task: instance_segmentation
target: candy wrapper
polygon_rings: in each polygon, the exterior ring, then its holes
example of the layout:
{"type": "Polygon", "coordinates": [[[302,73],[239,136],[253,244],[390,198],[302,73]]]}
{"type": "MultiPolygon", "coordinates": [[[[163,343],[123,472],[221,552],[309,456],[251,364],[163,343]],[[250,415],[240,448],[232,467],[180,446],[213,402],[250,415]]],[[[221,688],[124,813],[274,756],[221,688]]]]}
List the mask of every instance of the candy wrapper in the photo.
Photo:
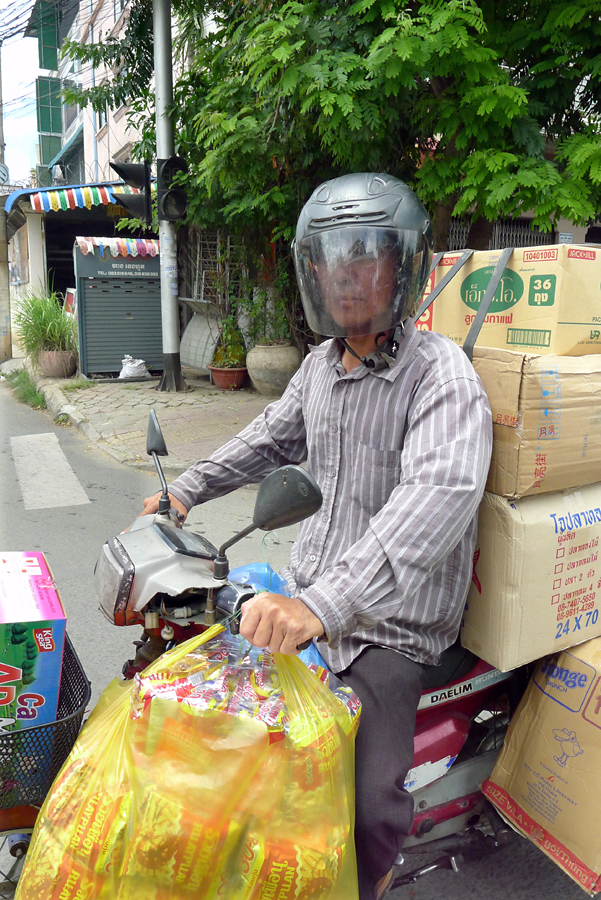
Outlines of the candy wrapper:
{"type": "Polygon", "coordinates": [[[257,900],[358,900],[353,836],[354,814],[354,738],[360,715],[359,699],[333,675],[319,666],[251,647],[245,640],[217,626],[166,653],[132,682],[109,685],[81,734],[41,810],[15,900],[257,900]]]}

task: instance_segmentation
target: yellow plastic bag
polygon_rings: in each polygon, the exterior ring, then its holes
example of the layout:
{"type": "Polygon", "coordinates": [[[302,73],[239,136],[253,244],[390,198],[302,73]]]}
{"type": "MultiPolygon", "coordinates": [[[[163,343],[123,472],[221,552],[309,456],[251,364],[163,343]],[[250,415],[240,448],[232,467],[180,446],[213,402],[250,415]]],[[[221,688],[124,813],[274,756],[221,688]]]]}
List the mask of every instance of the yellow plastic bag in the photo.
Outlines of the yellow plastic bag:
{"type": "Polygon", "coordinates": [[[354,845],[354,738],[360,710],[357,698],[331,674],[316,666],[306,667],[298,658],[278,655],[252,647],[217,626],[166,653],[131,683],[114,682],[107,688],[83,730],[41,810],[15,900],[239,900],[354,900],[358,899],[354,845]]]}

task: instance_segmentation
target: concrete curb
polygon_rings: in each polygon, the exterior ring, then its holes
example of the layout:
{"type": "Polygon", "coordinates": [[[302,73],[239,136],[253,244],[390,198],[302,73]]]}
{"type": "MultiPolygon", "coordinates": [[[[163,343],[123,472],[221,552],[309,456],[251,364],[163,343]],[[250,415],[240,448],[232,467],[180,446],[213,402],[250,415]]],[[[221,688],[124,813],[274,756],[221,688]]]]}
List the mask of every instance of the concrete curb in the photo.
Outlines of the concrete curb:
{"type": "MultiPolygon", "coordinates": [[[[33,369],[29,359],[25,359],[24,365],[37,389],[43,393],[45,398],[47,407],[54,419],[62,415],[67,416],[69,423],[75,427],[91,442],[112,458],[121,463],[128,463],[135,466],[148,467],[146,461],[140,460],[138,456],[133,456],[128,450],[111,447],[104,442],[100,434],[84,417],[73,404],[69,403],[63,392],[55,382],[41,375],[33,369]]],[[[181,468],[178,467],[178,474],[189,466],[185,465],[181,468]]]]}
{"type": "MultiPolygon", "coordinates": [[[[7,374],[17,369],[25,368],[36,388],[43,393],[49,411],[54,419],[60,416],[66,416],[69,423],[81,432],[83,437],[117,462],[131,467],[154,472],[154,463],[149,459],[133,453],[124,445],[109,445],[98,431],[85,417],[74,404],[70,402],[61,389],[62,379],[53,379],[47,378],[34,371],[28,359],[13,359],[0,364],[0,372],[7,374]]],[[[189,468],[191,460],[167,456],[161,460],[163,471],[171,478],[176,477],[189,468]]]]}

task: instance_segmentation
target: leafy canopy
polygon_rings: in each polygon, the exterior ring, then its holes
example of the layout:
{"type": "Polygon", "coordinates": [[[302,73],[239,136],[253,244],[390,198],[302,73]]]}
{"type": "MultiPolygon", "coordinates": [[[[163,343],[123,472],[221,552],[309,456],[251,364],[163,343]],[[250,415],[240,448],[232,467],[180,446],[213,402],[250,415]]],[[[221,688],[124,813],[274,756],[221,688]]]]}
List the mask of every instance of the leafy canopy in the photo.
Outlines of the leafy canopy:
{"type": "MultiPolygon", "coordinates": [[[[601,199],[601,0],[421,0],[358,0],[354,3],[318,0],[177,0],[179,66],[174,88],[177,151],[189,160],[190,220],[204,226],[229,226],[262,248],[269,239],[290,241],[301,205],[320,181],[346,171],[387,171],[409,181],[436,218],[439,245],[444,247],[449,214],[489,220],[533,210],[535,224],[545,231],[561,216],[580,224],[597,218],[601,199]]],[[[134,123],[142,127],[141,155],[153,146],[153,98],[147,61],[152,41],[140,39],[141,30],[148,29],[150,0],[135,0],[124,40],[88,47],[69,45],[68,52],[84,61],[106,62],[117,72],[113,83],[81,93],[81,102],[131,104],[134,123]]]]}

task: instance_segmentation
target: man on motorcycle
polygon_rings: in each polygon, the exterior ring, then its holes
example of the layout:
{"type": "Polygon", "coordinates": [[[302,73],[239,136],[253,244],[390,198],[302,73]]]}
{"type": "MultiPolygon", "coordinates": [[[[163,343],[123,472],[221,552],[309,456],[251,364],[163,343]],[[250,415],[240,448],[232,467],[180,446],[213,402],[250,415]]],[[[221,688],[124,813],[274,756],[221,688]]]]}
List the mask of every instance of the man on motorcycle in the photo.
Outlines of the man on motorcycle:
{"type": "MultiPolygon", "coordinates": [[[[369,900],[383,896],[390,883],[395,860],[413,823],[413,800],[402,786],[413,759],[413,739],[423,664],[435,664],[441,652],[455,641],[471,576],[477,513],[488,471],[492,441],[490,409],[481,383],[463,352],[443,335],[417,330],[412,320],[425,287],[431,262],[431,233],[428,215],[408,186],[389,175],[366,173],[339,177],[318,187],[300,213],[293,250],[300,293],[309,326],[314,332],[333,338],[312,349],[280,399],[209,459],[196,463],[170,485],[172,503],[184,516],[193,505],[220,496],[248,482],[257,482],[279,465],[304,462],[322,489],[323,504],[318,514],[301,523],[285,574],[292,596],[264,593],[243,604],[241,633],[254,645],[289,654],[308,638],[326,638],[321,652],[331,669],[358,694],[363,706],[356,745],[356,842],[360,899],[369,900]]],[[[156,512],[158,499],[145,499],[145,513],[156,512]]]]}

